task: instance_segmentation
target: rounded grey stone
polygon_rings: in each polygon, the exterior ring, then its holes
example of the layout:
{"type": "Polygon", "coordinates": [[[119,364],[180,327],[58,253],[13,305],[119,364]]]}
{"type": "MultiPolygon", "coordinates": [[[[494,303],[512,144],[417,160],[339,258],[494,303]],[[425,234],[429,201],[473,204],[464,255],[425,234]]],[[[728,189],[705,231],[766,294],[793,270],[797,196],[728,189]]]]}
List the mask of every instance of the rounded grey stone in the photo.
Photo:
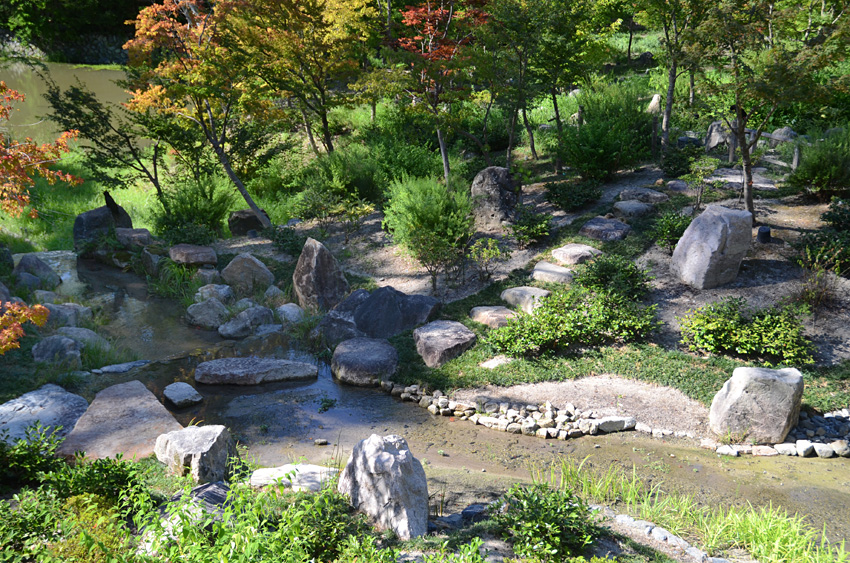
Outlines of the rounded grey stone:
{"type": "Polygon", "coordinates": [[[333,375],[342,382],[359,386],[373,386],[384,380],[388,380],[396,373],[398,366],[398,355],[396,350],[386,339],[354,338],[340,343],[336,348],[332,357],[331,368],[333,375]]]}

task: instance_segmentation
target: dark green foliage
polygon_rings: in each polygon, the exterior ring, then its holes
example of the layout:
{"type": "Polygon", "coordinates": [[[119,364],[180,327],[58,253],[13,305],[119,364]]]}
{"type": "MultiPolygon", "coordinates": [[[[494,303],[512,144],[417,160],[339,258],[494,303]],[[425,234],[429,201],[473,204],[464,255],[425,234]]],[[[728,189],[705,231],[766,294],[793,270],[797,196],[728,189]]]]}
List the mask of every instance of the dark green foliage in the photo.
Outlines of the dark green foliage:
{"type": "Polygon", "coordinates": [[[187,307],[193,303],[194,295],[202,284],[195,278],[195,270],[186,266],[176,263],[165,257],[160,263],[159,278],[148,278],[148,290],[152,293],[161,297],[176,299],[187,307]]]}
{"type": "Polygon", "coordinates": [[[503,248],[495,238],[489,237],[485,237],[475,241],[471,246],[469,250],[469,257],[479,271],[480,277],[486,280],[491,278],[495,270],[497,263],[506,261],[510,258],[511,254],[510,250],[503,248]]]}
{"type": "Polygon", "coordinates": [[[542,304],[532,315],[521,312],[508,321],[508,325],[490,332],[485,340],[500,352],[517,356],[563,350],[576,346],[593,346],[615,342],[632,342],[646,338],[658,325],[655,319],[656,306],[643,306],[613,292],[596,293],[580,287],[554,292],[543,300],[542,304]]]}
{"type": "Polygon", "coordinates": [[[665,176],[669,178],[677,178],[690,173],[692,164],[704,154],[703,148],[698,146],[690,145],[680,148],[675,145],[669,147],[662,157],[661,166],[665,176]]]}
{"type": "Polygon", "coordinates": [[[277,226],[273,226],[272,228],[264,230],[262,235],[271,240],[275,248],[280,251],[293,256],[299,256],[302,251],[307,238],[306,236],[300,234],[291,227],[277,226]]]}
{"type": "Polygon", "coordinates": [[[549,225],[550,219],[548,215],[536,213],[534,206],[521,204],[516,207],[515,217],[510,226],[511,233],[520,248],[524,248],[532,243],[538,241],[549,235],[549,225]]]}
{"type": "Polygon", "coordinates": [[[692,350],[731,355],[746,358],[758,359],[767,365],[785,364],[795,366],[813,363],[811,342],[805,337],[801,317],[809,312],[807,307],[800,305],[778,305],[770,308],[752,309],[744,298],[727,298],[691,311],[684,317],[679,319],[683,338],[682,342],[692,350]]]}
{"type": "Polygon", "coordinates": [[[838,275],[845,275],[850,267],[850,231],[843,231],[823,230],[801,236],[794,244],[800,253],[799,264],[806,269],[818,268],[833,272],[838,275]]]}
{"type": "Polygon", "coordinates": [[[802,158],[797,169],[793,171],[787,182],[791,186],[799,189],[803,189],[823,199],[827,199],[830,195],[847,193],[850,188],[850,126],[845,126],[843,130],[802,148],[802,158]]]}
{"type": "Polygon", "coordinates": [[[821,218],[832,230],[842,232],[850,232],[850,200],[842,200],[834,197],[829,206],[828,211],[821,215],[821,218]]]}
{"type": "Polygon", "coordinates": [[[62,502],[51,490],[42,488],[37,490],[25,489],[14,497],[17,506],[13,509],[9,502],[0,501],[0,560],[15,563],[28,563],[48,554],[48,541],[55,541],[59,535],[58,524],[62,517],[62,502]]]}
{"type": "Polygon", "coordinates": [[[173,187],[164,193],[164,204],[154,214],[152,218],[155,232],[170,244],[186,243],[203,245],[211,243],[223,232],[225,220],[235,201],[234,192],[228,181],[220,178],[207,176],[198,181],[188,179],[177,182],[173,187]]]}
{"type": "Polygon", "coordinates": [[[565,181],[548,183],[544,186],[547,190],[546,199],[557,206],[566,211],[575,211],[597,201],[601,197],[602,192],[597,181],[591,180],[576,182],[565,181]]]}
{"type": "Polygon", "coordinates": [[[583,500],[568,490],[552,489],[543,482],[532,486],[514,485],[505,496],[504,505],[495,512],[494,519],[504,538],[512,543],[513,549],[519,557],[548,562],[565,561],[569,556],[578,554],[585,548],[592,543],[596,530],[591,522],[590,513],[583,500]]]}
{"type": "Polygon", "coordinates": [[[650,232],[652,237],[656,240],[657,244],[666,248],[671,255],[676,245],[693,219],[692,216],[681,214],[678,210],[670,209],[658,215],[650,232]]]}
{"type": "Polygon", "coordinates": [[[649,292],[649,282],[650,278],[646,272],[630,260],[620,255],[608,254],[596,257],[575,275],[574,281],[579,285],[595,292],[613,294],[630,300],[641,299],[649,292]]]}
{"type": "Polygon", "coordinates": [[[56,470],[65,464],[54,455],[62,440],[56,436],[55,430],[48,431],[38,423],[26,429],[25,438],[17,441],[10,445],[0,438],[0,481],[3,487],[37,483],[41,480],[42,474],[56,470]]]}
{"type": "MultiPolygon", "coordinates": [[[[372,151],[362,145],[354,143],[314,160],[299,173],[299,182],[306,191],[313,191],[327,198],[343,200],[351,198],[361,198],[375,204],[381,204],[384,198],[383,187],[386,180],[372,151]]],[[[311,217],[301,216],[306,219],[311,217]]]]}
{"type": "Polygon", "coordinates": [[[67,498],[84,494],[93,494],[115,503],[132,493],[142,491],[142,481],[135,463],[126,461],[120,457],[89,460],[80,451],[77,455],[73,465],[63,463],[55,470],[44,475],[42,481],[54,491],[59,498],[67,498]]]}

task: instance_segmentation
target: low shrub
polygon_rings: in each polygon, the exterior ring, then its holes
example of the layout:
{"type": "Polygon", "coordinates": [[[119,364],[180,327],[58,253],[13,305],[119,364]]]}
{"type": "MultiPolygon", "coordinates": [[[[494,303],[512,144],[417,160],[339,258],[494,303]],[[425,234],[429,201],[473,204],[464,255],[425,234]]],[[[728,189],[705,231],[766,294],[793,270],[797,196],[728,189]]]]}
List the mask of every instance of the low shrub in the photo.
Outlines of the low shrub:
{"type": "Polygon", "coordinates": [[[844,200],[837,198],[833,198],[826,212],[821,215],[821,219],[825,222],[830,229],[840,232],[850,232],[850,200],[844,200]]]}
{"type": "Polygon", "coordinates": [[[95,495],[113,504],[117,503],[123,498],[142,489],[142,479],[134,462],[125,461],[120,457],[89,460],[80,452],[76,457],[73,465],[62,463],[58,468],[43,476],[43,482],[53,490],[59,498],[66,499],[80,495],[95,495]]]}
{"type": "Polygon", "coordinates": [[[205,245],[210,243],[223,233],[226,218],[235,201],[235,194],[228,180],[212,176],[207,176],[199,180],[189,179],[178,181],[165,192],[164,203],[153,213],[152,221],[155,232],[169,244],[187,243],[205,245]]]}
{"type": "Polygon", "coordinates": [[[45,488],[40,488],[36,490],[24,489],[12,498],[13,503],[0,500],[0,560],[13,562],[48,561],[57,559],[49,557],[49,545],[60,538],[58,525],[62,518],[63,503],[53,492],[45,488]]]}
{"type": "Polygon", "coordinates": [[[802,267],[809,269],[822,269],[833,272],[837,275],[845,275],[850,269],[850,231],[823,230],[813,233],[808,233],[800,237],[794,244],[799,253],[798,264],[802,267]]]}
{"type": "Polygon", "coordinates": [[[691,167],[694,162],[704,154],[703,148],[698,146],[690,145],[680,148],[676,144],[668,148],[666,152],[662,155],[661,167],[666,177],[677,178],[687,174],[691,171],[691,167]]]}
{"type": "Polygon", "coordinates": [[[511,254],[510,250],[502,247],[496,239],[491,237],[484,237],[476,241],[471,246],[469,250],[469,257],[475,265],[479,272],[481,279],[488,280],[492,277],[497,263],[506,261],[510,258],[511,254]]]}
{"type": "Polygon", "coordinates": [[[591,180],[575,182],[566,181],[546,183],[544,186],[547,190],[546,195],[546,199],[560,208],[566,211],[575,211],[595,202],[601,197],[602,193],[598,182],[591,180]]]}
{"type": "Polygon", "coordinates": [[[632,261],[620,255],[600,255],[589,262],[574,276],[574,281],[579,285],[595,292],[617,295],[627,299],[640,299],[648,293],[650,276],[632,261]]]}
{"type": "Polygon", "coordinates": [[[24,438],[16,441],[11,445],[6,442],[7,435],[5,431],[0,433],[0,482],[5,486],[15,486],[40,482],[43,474],[56,470],[65,464],[55,456],[57,450],[62,441],[56,434],[55,429],[49,430],[37,423],[26,429],[24,438]]]}
{"type": "Polygon", "coordinates": [[[807,306],[787,304],[761,309],[750,308],[745,299],[730,297],[688,312],[685,317],[679,318],[683,342],[690,350],[732,355],[748,359],[757,359],[768,365],[800,365],[813,363],[811,342],[805,337],[801,317],[809,312],[807,306]]]}
{"type": "Polygon", "coordinates": [[[656,218],[653,226],[650,231],[650,234],[655,240],[658,245],[663,247],[667,250],[668,254],[672,254],[676,245],[694,218],[688,215],[683,215],[678,210],[670,209],[663,212],[656,218]]]}
{"type": "Polygon", "coordinates": [[[290,227],[278,226],[273,226],[272,228],[263,230],[262,235],[270,240],[276,249],[292,256],[300,256],[307,238],[306,236],[300,234],[294,229],[290,227]]]}
{"type": "Polygon", "coordinates": [[[504,538],[511,542],[515,553],[521,557],[548,562],[557,562],[566,560],[569,556],[576,555],[593,542],[595,528],[591,521],[590,512],[582,499],[567,490],[552,489],[543,482],[529,486],[514,485],[505,496],[503,505],[494,513],[494,519],[504,538]]]}
{"type": "Polygon", "coordinates": [[[89,563],[109,563],[115,560],[115,555],[130,548],[129,534],[123,529],[120,514],[112,502],[91,493],[69,497],[65,502],[63,508],[67,516],[63,524],[63,537],[49,546],[50,554],[62,561],[77,561],[89,563]]]}
{"type": "Polygon", "coordinates": [[[549,235],[549,226],[550,218],[544,214],[538,214],[533,205],[521,205],[517,206],[514,220],[510,225],[510,232],[520,248],[525,248],[530,244],[538,241],[549,235]]]}
{"type": "Polygon", "coordinates": [[[850,127],[846,127],[841,131],[836,133],[803,148],[801,160],[797,169],[792,172],[787,181],[790,186],[805,190],[817,196],[823,200],[828,198],[832,195],[846,193],[850,188],[850,127]]]}

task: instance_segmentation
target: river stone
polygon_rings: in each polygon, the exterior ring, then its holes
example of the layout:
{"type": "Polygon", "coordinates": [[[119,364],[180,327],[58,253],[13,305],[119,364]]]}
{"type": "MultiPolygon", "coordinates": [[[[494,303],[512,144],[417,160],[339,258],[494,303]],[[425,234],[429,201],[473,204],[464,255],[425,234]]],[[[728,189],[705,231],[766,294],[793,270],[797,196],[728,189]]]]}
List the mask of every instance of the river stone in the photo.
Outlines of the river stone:
{"type": "Polygon", "coordinates": [[[712,402],[709,418],[710,429],[717,435],[723,435],[728,433],[745,434],[749,440],[759,443],[778,443],[783,441],[789,432],[797,423],[799,417],[803,387],[802,373],[792,367],[778,370],[739,367],[734,370],[732,376],[715,396],[712,402]]]}
{"type": "Polygon", "coordinates": [[[124,247],[130,250],[139,250],[154,243],[154,238],[148,229],[142,228],[116,228],[115,233],[117,241],[124,247]]]}
{"type": "Polygon", "coordinates": [[[75,219],[73,229],[74,249],[79,250],[88,244],[95,242],[100,238],[108,235],[117,228],[132,228],[132,220],[125,210],[120,205],[114,204],[114,212],[106,206],[96,208],[78,215],[75,219]]]}
{"type": "MultiPolygon", "coordinates": [[[[247,235],[249,231],[253,230],[258,232],[262,231],[265,227],[262,222],[257,216],[252,209],[243,209],[231,212],[228,218],[228,227],[234,237],[247,235]]],[[[260,212],[265,216],[266,220],[270,219],[265,209],[260,212]]]]}
{"type": "Polygon", "coordinates": [[[265,303],[271,306],[275,306],[282,304],[286,302],[286,294],[281,289],[274,285],[270,285],[265,291],[263,295],[263,299],[265,303]]]}
{"type": "Polygon", "coordinates": [[[593,239],[603,241],[612,241],[621,240],[625,238],[631,230],[630,226],[616,219],[608,219],[602,216],[598,216],[593,218],[583,225],[578,234],[593,239]]]}
{"type": "Polygon", "coordinates": [[[796,447],[797,455],[801,457],[806,457],[810,456],[814,454],[814,447],[811,441],[807,440],[796,440],[795,447],[796,447]]]}
{"type": "Polygon", "coordinates": [[[136,368],[141,367],[150,363],[148,360],[138,360],[134,361],[100,367],[99,371],[103,374],[117,374],[126,373],[136,368]]]}
{"type": "Polygon", "coordinates": [[[267,324],[272,324],[274,320],[274,315],[270,308],[259,306],[253,306],[240,312],[232,319],[218,327],[219,334],[222,338],[229,339],[239,339],[244,338],[252,334],[257,327],[267,324]]]}
{"type": "Polygon", "coordinates": [[[677,244],[672,257],[671,269],[685,283],[698,289],[710,289],[735,280],[742,262],[750,246],[752,235],[752,215],[747,211],[730,209],[716,205],[709,205],[700,215],[693,220],[677,244]]]}
{"type": "Polygon", "coordinates": [[[773,131],[772,135],[775,139],[769,139],[769,145],[771,149],[775,148],[780,145],[782,141],[792,141],[797,137],[797,133],[793,131],[792,127],[784,126],[773,131]]]}
{"type": "Polygon", "coordinates": [[[148,248],[144,248],[141,253],[141,259],[142,267],[146,274],[157,279],[159,276],[161,264],[164,256],[154,253],[148,248]]]}
{"type": "Polygon", "coordinates": [[[817,442],[812,444],[816,455],[820,458],[830,458],[835,456],[835,452],[831,445],[817,442]]]}
{"type": "Polygon", "coordinates": [[[553,259],[561,264],[568,265],[581,264],[603,253],[599,250],[589,245],[575,243],[570,243],[552,251],[553,259]]]}
{"type": "Polygon", "coordinates": [[[610,416],[598,419],[598,430],[605,433],[619,432],[633,429],[636,424],[636,419],[633,417],[610,416]]]}
{"type": "Polygon", "coordinates": [[[545,282],[567,284],[571,283],[573,279],[573,271],[569,269],[544,261],[540,261],[535,266],[531,275],[532,279],[539,281],[545,282]]]}
{"type": "Polygon", "coordinates": [[[247,297],[238,300],[232,305],[233,310],[237,312],[241,312],[250,308],[258,306],[258,304],[252,299],[247,297]]]}
{"type": "Polygon", "coordinates": [[[847,440],[835,440],[830,445],[837,456],[844,457],[850,457],[850,447],[847,440]]]}
{"type": "Polygon", "coordinates": [[[63,335],[54,335],[45,338],[32,347],[32,355],[35,362],[40,363],[49,363],[73,369],[80,369],[81,365],[80,348],[80,344],[76,341],[63,335]]]}
{"type": "Polygon", "coordinates": [[[274,283],[274,275],[260,260],[248,253],[243,253],[236,256],[221,272],[222,279],[238,293],[244,295],[250,295],[265,290],[274,283]]]}
{"type": "MultiPolygon", "coordinates": [[[[41,304],[49,303],[53,304],[58,300],[58,296],[55,292],[46,290],[39,290],[41,289],[33,291],[33,298],[34,302],[41,304]]],[[[0,288],[0,301],[8,301],[8,295],[4,297],[2,288],[0,288]]]]}
{"type": "Polygon", "coordinates": [[[26,272],[18,272],[15,276],[15,285],[19,288],[29,290],[31,291],[36,290],[42,287],[42,281],[36,276],[26,272]]]}
{"type": "Polygon", "coordinates": [[[215,266],[217,263],[217,255],[214,249],[208,246],[204,246],[181,243],[171,247],[169,250],[169,256],[172,261],[179,264],[187,266],[197,266],[210,265],[215,266]]]}
{"type": "Polygon", "coordinates": [[[681,193],[687,193],[690,189],[688,185],[685,181],[676,179],[668,182],[665,186],[665,188],[672,192],[681,193]]]}
{"type": "Polygon", "coordinates": [[[200,484],[227,480],[232,471],[231,459],[239,457],[234,440],[225,426],[218,425],[192,426],[157,436],[154,451],[158,460],[166,465],[171,474],[182,476],[189,474],[195,483],[200,484]]]}
{"type": "Polygon", "coordinates": [[[516,316],[516,312],[503,306],[481,306],[473,308],[468,315],[473,321],[478,322],[492,328],[500,328],[508,325],[508,320],[516,316]]]}
{"type": "Polygon", "coordinates": [[[229,285],[223,284],[208,284],[199,288],[195,294],[193,299],[195,303],[200,303],[211,298],[216,298],[219,302],[224,303],[232,302],[235,298],[235,294],[229,285]]]}
{"type": "Polygon", "coordinates": [[[767,457],[779,455],[779,452],[774,448],[770,446],[764,445],[754,445],[752,448],[752,456],[758,456],[767,457]]]}
{"type": "Polygon", "coordinates": [[[24,394],[17,398],[0,405],[0,437],[5,431],[5,443],[12,444],[26,437],[26,428],[39,422],[49,432],[55,430],[57,437],[64,437],[72,430],[77,421],[85,412],[88,406],[87,401],[81,396],[67,392],[62,387],[52,384],[46,384],[38,389],[24,394]]]}
{"type": "Polygon", "coordinates": [[[344,383],[360,386],[373,386],[378,384],[382,381],[390,380],[397,370],[398,366],[398,355],[396,350],[386,339],[356,338],[341,343],[335,348],[331,363],[331,370],[334,376],[344,383]]]}
{"type": "Polygon", "coordinates": [[[503,222],[511,220],[514,216],[515,210],[520,198],[521,184],[513,178],[507,168],[492,166],[484,169],[477,174],[473,180],[471,188],[471,195],[474,207],[473,212],[476,229],[487,231],[501,228],[503,222]]]}
{"type": "Polygon", "coordinates": [[[203,401],[203,397],[189,384],[185,382],[174,382],[165,387],[162,394],[177,408],[181,408],[197,404],[203,401]]]}
{"type": "Polygon", "coordinates": [[[197,382],[211,384],[257,385],[264,382],[305,380],[317,377],[318,371],[315,365],[295,361],[252,357],[245,358],[225,358],[203,362],[197,366],[194,377],[197,382]]]}
{"type": "Polygon", "coordinates": [[[193,281],[195,281],[203,285],[221,284],[222,280],[220,272],[214,267],[207,265],[196,270],[192,276],[193,281]]]}
{"type": "Polygon", "coordinates": [[[276,308],[277,318],[284,323],[297,323],[302,321],[305,316],[304,310],[295,303],[286,303],[276,308]]]}
{"type": "Polygon", "coordinates": [[[57,304],[47,303],[43,305],[49,310],[48,325],[53,327],[70,326],[74,327],[86,320],[91,320],[93,316],[90,308],[75,303],[57,304]]]}
{"type": "Polygon", "coordinates": [[[428,367],[435,368],[459,356],[476,342],[476,335],[460,322],[440,320],[429,323],[414,330],[413,335],[417,351],[428,367]]]}
{"type": "Polygon", "coordinates": [[[23,273],[29,274],[36,277],[40,282],[40,288],[51,290],[57,287],[62,281],[59,275],[55,273],[51,267],[38,257],[32,254],[25,254],[20,259],[13,271],[13,276],[19,276],[23,273]]]}
{"type": "Polygon", "coordinates": [[[539,288],[527,286],[521,286],[504,290],[499,297],[511,306],[520,308],[527,313],[531,313],[542,304],[541,300],[551,294],[551,292],[539,288]]]}
{"type": "Polygon", "coordinates": [[[412,455],[404,438],[394,435],[382,437],[374,434],[356,445],[339,479],[338,491],[349,497],[351,505],[371,518],[380,530],[391,529],[399,539],[406,540],[426,534],[428,521],[428,492],[426,475],[420,462],[412,455]]]}
{"type": "Polygon", "coordinates": [[[9,302],[11,297],[11,293],[7,286],[0,280],[0,314],[2,314],[3,308],[3,304],[9,302]]]}
{"type": "Polygon", "coordinates": [[[62,327],[58,329],[57,333],[63,336],[70,338],[78,343],[81,348],[87,345],[101,349],[106,351],[110,350],[111,346],[107,340],[93,331],[89,329],[78,327],[62,327]]]}
{"type": "Polygon", "coordinates": [[[798,454],[796,444],[790,443],[777,443],[773,447],[780,455],[789,456],[795,456],[798,454]]]}
{"type": "Polygon", "coordinates": [[[286,464],[282,466],[271,468],[261,468],[254,471],[249,480],[250,485],[257,488],[275,484],[279,484],[285,488],[290,488],[295,491],[302,491],[319,492],[328,484],[339,471],[339,469],[310,464],[286,464]]]}
{"type": "Polygon", "coordinates": [[[352,317],[357,329],[370,338],[389,338],[420,325],[433,318],[439,310],[440,304],[438,300],[432,297],[423,295],[408,295],[389,286],[385,286],[373,291],[356,309],[352,317]]]}
{"type": "Polygon", "coordinates": [[[615,215],[619,217],[631,218],[640,217],[651,213],[654,209],[653,205],[634,200],[627,200],[614,203],[613,208],[615,215]]]}
{"type": "Polygon", "coordinates": [[[165,433],[183,428],[149,390],[138,380],[111,386],[99,392],[85,413],[59,448],[58,453],[65,458],[72,457],[76,451],[84,451],[87,458],[93,459],[114,457],[118,454],[122,454],[124,458],[135,458],[140,459],[153,453],[155,443],[158,436],[165,433]]]}
{"type": "Polygon", "coordinates": [[[187,310],[187,321],[190,325],[194,325],[209,330],[216,330],[225,323],[230,313],[225,305],[220,301],[213,297],[201,302],[189,306],[187,310]]]}
{"type": "Polygon", "coordinates": [[[305,243],[293,274],[293,286],[299,305],[306,311],[316,312],[321,311],[328,311],[342,301],[349,292],[349,285],[337,261],[327,248],[321,242],[309,237],[305,243]]]}
{"type": "Polygon", "coordinates": [[[622,202],[629,201],[636,201],[648,204],[662,203],[669,200],[669,196],[661,192],[648,188],[636,187],[624,188],[620,193],[620,199],[622,202]]]}

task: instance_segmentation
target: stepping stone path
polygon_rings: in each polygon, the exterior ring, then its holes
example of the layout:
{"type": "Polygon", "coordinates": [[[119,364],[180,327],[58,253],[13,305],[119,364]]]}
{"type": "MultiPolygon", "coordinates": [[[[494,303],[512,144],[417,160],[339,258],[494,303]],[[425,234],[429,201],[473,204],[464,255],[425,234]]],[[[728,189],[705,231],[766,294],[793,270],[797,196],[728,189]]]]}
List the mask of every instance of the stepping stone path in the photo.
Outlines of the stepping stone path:
{"type": "Polygon", "coordinates": [[[516,316],[516,312],[503,306],[481,306],[473,308],[468,315],[473,321],[478,322],[492,328],[500,328],[507,325],[509,319],[516,316]]]}
{"type": "Polygon", "coordinates": [[[254,471],[249,480],[250,485],[257,488],[275,484],[279,484],[285,488],[290,488],[295,491],[305,491],[318,492],[338,473],[339,469],[310,464],[287,464],[282,466],[271,468],[261,468],[254,471]]]}
{"type": "Polygon", "coordinates": [[[648,188],[632,187],[634,188],[627,188],[621,191],[620,196],[620,201],[637,201],[648,204],[662,203],[669,200],[669,196],[661,192],[648,188]]]}
{"type": "Polygon", "coordinates": [[[319,371],[315,365],[295,361],[249,357],[247,358],[227,358],[212,360],[199,364],[195,371],[195,380],[200,383],[215,384],[255,385],[266,382],[281,381],[293,381],[311,379],[317,377],[319,371]]]}
{"type": "Polygon", "coordinates": [[[578,234],[592,239],[604,241],[613,241],[625,239],[631,230],[631,227],[621,221],[614,219],[608,219],[601,216],[597,216],[586,223],[580,230],[578,234]]]}
{"type": "Polygon", "coordinates": [[[88,402],[81,396],[67,392],[62,387],[52,384],[47,384],[37,390],[24,394],[17,398],[0,405],[0,432],[7,432],[6,442],[11,444],[26,437],[26,428],[38,422],[49,431],[57,428],[56,437],[63,437],[70,433],[79,419],[85,412],[88,407],[88,402]]]}
{"type": "Polygon", "coordinates": [[[163,391],[165,398],[169,400],[175,407],[180,408],[197,404],[203,401],[203,397],[191,385],[185,382],[175,382],[165,387],[163,391]]]}
{"type": "Polygon", "coordinates": [[[476,335],[464,325],[455,321],[442,321],[434,321],[414,330],[413,336],[417,351],[428,367],[435,368],[459,356],[476,342],[476,335]]]}
{"type": "Polygon", "coordinates": [[[503,291],[500,296],[503,301],[514,307],[519,307],[525,312],[531,314],[535,309],[541,305],[540,301],[544,298],[548,296],[551,292],[539,288],[527,286],[519,286],[521,287],[510,288],[503,291]]]}
{"type": "Polygon", "coordinates": [[[117,374],[129,372],[131,370],[145,365],[150,362],[146,360],[138,360],[136,361],[106,366],[93,370],[92,373],[99,374],[117,374]]]}
{"type": "Polygon", "coordinates": [[[615,215],[628,218],[639,217],[649,214],[654,210],[654,205],[649,204],[634,200],[615,202],[613,206],[615,215]]]}
{"type": "Polygon", "coordinates": [[[588,245],[575,243],[571,243],[556,249],[552,251],[553,259],[561,264],[568,265],[572,265],[581,264],[596,257],[602,255],[602,251],[588,245]]]}
{"type": "MultiPolygon", "coordinates": [[[[741,189],[743,172],[739,170],[724,168],[718,168],[705,182],[724,182],[732,189],[741,189]]],[[[777,189],[775,183],[763,175],[765,168],[757,167],[753,169],[753,185],[754,189],[759,190],[771,191],[777,189]]]]}
{"type": "Polygon", "coordinates": [[[385,380],[389,380],[395,373],[398,367],[398,355],[396,350],[386,339],[354,338],[340,343],[335,349],[331,363],[331,370],[334,376],[344,383],[360,386],[374,386],[385,380]]]}
{"type": "Polygon", "coordinates": [[[572,270],[544,261],[536,263],[531,275],[532,279],[539,281],[555,283],[568,284],[573,281],[573,274],[572,270]]]}
{"type": "Polygon", "coordinates": [[[169,258],[176,263],[189,266],[217,265],[217,256],[215,251],[212,247],[187,244],[178,244],[169,249],[169,258]]]}
{"type": "Polygon", "coordinates": [[[84,451],[88,459],[110,458],[120,454],[125,458],[143,458],[153,453],[157,437],[165,433],[183,428],[151,392],[140,381],[136,380],[106,388],[97,394],[91,404],[61,445],[57,454],[67,458],[73,457],[76,451],[84,451]]]}

